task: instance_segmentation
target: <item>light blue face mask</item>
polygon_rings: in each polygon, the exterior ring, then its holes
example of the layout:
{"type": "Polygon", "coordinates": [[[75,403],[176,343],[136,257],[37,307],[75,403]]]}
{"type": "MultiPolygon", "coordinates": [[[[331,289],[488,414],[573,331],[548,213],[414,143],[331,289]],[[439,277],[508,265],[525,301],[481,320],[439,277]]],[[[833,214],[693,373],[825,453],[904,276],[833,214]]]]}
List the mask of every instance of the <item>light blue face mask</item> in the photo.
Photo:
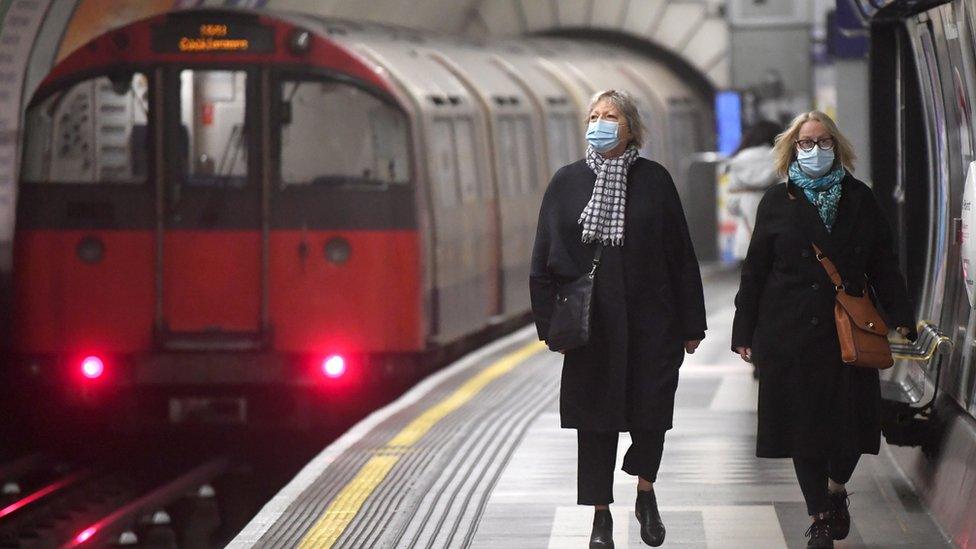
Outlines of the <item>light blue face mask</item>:
{"type": "Polygon", "coordinates": [[[825,150],[821,149],[819,145],[815,145],[810,151],[804,151],[800,148],[797,153],[797,161],[801,169],[809,176],[815,178],[822,176],[829,171],[833,164],[835,159],[835,155],[833,149],[825,150]]]}
{"type": "Polygon", "coordinates": [[[598,119],[590,122],[586,134],[586,139],[591,146],[598,152],[603,153],[613,149],[619,142],[618,134],[619,124],[613,121],[602,119],[598,119]]]}

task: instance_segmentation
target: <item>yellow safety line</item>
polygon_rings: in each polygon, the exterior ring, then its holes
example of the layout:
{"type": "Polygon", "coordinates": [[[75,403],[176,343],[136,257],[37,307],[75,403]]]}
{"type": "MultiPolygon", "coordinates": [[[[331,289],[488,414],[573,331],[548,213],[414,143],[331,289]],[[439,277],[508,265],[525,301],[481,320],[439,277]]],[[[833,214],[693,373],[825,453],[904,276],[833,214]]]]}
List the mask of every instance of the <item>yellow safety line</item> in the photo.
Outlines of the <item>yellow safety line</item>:
{"type": "Polygon", "coordinates": [[[440,420],[469,401],[491,382],[546,347],[540,342],[533,342],[509,354],[483,370],[462,385],[449,396],[427,410],[408,424],[383,447],[375,450],[375,455],[366,462],[352,479],[342,488],[317,521],[306,533],[298,545],[303,549],[331,548],[359,511],[365,501],[409,448],[419,440],[440,420]]]}

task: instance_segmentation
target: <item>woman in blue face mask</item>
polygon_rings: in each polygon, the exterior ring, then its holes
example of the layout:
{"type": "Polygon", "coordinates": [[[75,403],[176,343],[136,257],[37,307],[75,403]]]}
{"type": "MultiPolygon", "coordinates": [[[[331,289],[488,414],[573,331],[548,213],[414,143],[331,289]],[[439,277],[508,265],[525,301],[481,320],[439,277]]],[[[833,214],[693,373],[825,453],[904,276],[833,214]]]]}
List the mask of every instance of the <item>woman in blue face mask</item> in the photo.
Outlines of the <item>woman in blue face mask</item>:
{"type": "Polygon", "coordinates": [[[635,509],[643,542],[660,547],[667,534],[658,509],[654,485],[663,456],[665,433],[671,428],[679,368],[686,353],[693,353],[705,334],[706,324],[701,276],[682,207],[673,180],[662,164],[639,156],[645,130],[634,99],[622,90],[606,90],[593,96],[582,128],[588,143],[585,157],[556,171],[541,204],[530,275],[532,309],[540,338],[556,349],[566,348],[560,345],[561,323],[553,322],[553,310],[562,285],[585,276],[599,256],[592,296],[591,332],[586,343],[564,351],[560,389],[560,426],[577,430],[578,453],[577,504],[595,506],[590,549],[613,548],[611,514],[608,506],[612,501],[619,432],[628,431],[632,442],[623,459],[623,470],[637,478],[635,509]]]}
{"type": "Polygon", "coordinates": [[[732,334],[732,350],[759,367],[759,391],[757,457],[792,458],[800,488],[813,521],[807,532],[810,547],[833,547],[833,541],[846,538],[851,520],[845,483],[850,479],[861,454],[877,454],[880,446],[880,394],[878,370],[843,364],[839,340],[833,314],[837,290],[859,296],[872,287],[887,317],[887,324],[909,339],[914,339],[915,315],[899,266],[890,228],[870,188],[853,176],[854,149],[828,115],[815,111],[799,115],[785,132],[777,136],[774,148],[775,169],[788,180],[769,189],[760,202],[750,246],[743,264],[732,334]],[[836,289],[818,259],[814,244],[836,265],[844,283],[836,289]]]}

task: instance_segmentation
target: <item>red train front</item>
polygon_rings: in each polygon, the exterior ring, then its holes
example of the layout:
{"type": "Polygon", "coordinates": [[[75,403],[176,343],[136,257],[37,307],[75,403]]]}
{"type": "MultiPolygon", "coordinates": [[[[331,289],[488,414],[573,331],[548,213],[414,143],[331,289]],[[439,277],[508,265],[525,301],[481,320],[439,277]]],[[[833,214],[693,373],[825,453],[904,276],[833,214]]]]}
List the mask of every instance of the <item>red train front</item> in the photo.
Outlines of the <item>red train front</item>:
{"type": "Polygon", "coordinates": [[[25,372],[69,405],[91,405],[142,421],[183,422],[199,419],[255,424],[303,422],[308,407],[361,384],[377,365],[424,350],[422,273],[409,120],[388,84],[342,48],[286,21],[238,12],[186,12],[153,18],[101,36],[65,59],[43,83],[26,115],[15,250],[15,353],[25,372]]]}

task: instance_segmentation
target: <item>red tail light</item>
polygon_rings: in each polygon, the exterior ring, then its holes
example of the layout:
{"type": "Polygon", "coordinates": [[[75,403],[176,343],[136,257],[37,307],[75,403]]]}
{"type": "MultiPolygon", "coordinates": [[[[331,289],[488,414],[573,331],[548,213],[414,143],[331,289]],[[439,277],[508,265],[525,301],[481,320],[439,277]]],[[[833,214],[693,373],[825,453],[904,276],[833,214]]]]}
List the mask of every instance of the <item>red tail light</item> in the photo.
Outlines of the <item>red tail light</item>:
{"type": "Polygon", "coordinates": [[[342,376],[346,371],[346,360],[340,355],[331,355],[323,360],[321,367],[322,373],[329,378],[337,378],[342,376]]]}
{"type": "Polygon", "coordinates": [[[81,370],[82,374],[85,378],[93,380],[101,377],[104,372],[104,363],[98,356],[88,356],[81,361],[81,370]]]}

